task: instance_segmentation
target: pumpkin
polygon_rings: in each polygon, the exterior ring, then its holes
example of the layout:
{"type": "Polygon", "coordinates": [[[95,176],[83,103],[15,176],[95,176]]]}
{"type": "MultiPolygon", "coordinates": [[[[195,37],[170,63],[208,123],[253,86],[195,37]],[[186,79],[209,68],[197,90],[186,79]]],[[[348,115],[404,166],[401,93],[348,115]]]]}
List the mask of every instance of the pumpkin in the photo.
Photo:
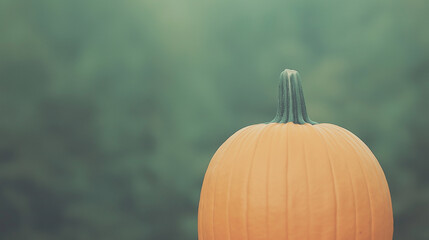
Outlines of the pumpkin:
{"type": "Polygon", "coordinates": [[[293,70],[286,70],[281,73],[279,89],[279,102],[277,114],[270,123],[252,125],[239,130],[224,142],[212,158],[205,175],[201,192],[198,213],[198,240],[348,240],[391,240],[393,233],[393,216],[389,189],[383,171],[373,153],[357,136],[345,129],[332,124],[319,124],[310,120],[307,114],[299,73],[293,70]]]}

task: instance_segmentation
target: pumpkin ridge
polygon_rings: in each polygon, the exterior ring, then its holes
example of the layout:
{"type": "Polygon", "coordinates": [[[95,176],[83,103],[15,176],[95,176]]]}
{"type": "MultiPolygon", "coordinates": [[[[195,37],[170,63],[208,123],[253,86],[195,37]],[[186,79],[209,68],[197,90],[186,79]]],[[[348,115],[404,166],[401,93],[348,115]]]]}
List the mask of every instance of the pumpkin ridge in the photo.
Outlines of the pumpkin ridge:
{"type": "MultiPolygon", "coordinates": [[[[261,131],[261,126],[263,129],[263,125],[255,125],[252,127],[251,125],[245,132],[246,134],[243,133],[237,141],[230,145],[234,145],[234,148],[236,148],[236,144],[243,144],[249,140],[249,136],[252,137],[253,133],[257,132],[258,130],[261,131]]],[[[215,223],[216,222],[215,219],[215,207],[213,209],[213,239],[217,239],[216,236],[216,231],[214,231],[215,223]]],[[[216,186],[213,191],[214,193],[213,197],[214,196],[216,196],[216,186]]],[[[216,204],[215,197],[214,198],[213,203],[216,207],[216,204]]],[[[215,186],[219,183],[218,182],[218,181],[216,179],[215,186]]],[[[220,170],[222,169],[219,166],[220,170]]]]}
{"type": "MultiPolygon", "coordinates": [[[[357,221],[358,223],[357,217],[358,217],[357,213],[357,209],[356,202],[357,204],[355,189],[351,175],[350,167],[348,161],[345,161],[345,163],[347,170],[348,175],[352,193],[353,195],[353,201],[355,221],[354,233],[356,239],[358,238],[357,233],[357,221]]],[[[328,136],[335,144],[343,149],[345,149],[344,151],[346,151],[346,149],[333,135],[331,132],[332,131],[325,131],[328,136]]],[[[326,126],[327,127],[331,126],[330,125],[322,124],[324,125],[320,125],[320,127],[326,126]]]]}
{"type": "MultiPolygon", "coordinates": [[[[228,239],[231,240],[231,231],[229,209],[229,203],[231,191],[232,177],[233,173],[234,175],[234,170],[237,164],[238,163],[232,163],[231,169],[230,173],[228,177],[227,196],[226,195],[227,200],[226,207],[226,213],[227,217],[226,220],[227,220],[226,224],[228,231],[228,239]]],[[[237,156],[239,156],[243,149],[243,146],[244,144],[249,138],[252,134],[250,134],[256,132],[257,129],[251,129],[252,131],[249,130],[245,136],[243,136],[243,138],[236,152],[235,157],[231,158],[234,160],[237,156]]]]}
{"type": "MultiPolygon", "coordinates": [[[[330,127],[342,135],[343,135],[348,143],[353,149],[356,154],[359,155],[360,160],[362,157],[358,153],[358,149],[363,150],[370,158],[370,163],[376,168],[372,170],[377,179],[379,189],[384,188],[384,200],[388,201],[389,208],[383,207],[383,216],[386,218],[393,219],[390,209],[391,209],[391,203],[390,194],[384,174],[380,165],[376,159],[374,155],[364,143],[358,138],[353,134],[347,130],[343,128],[335,127],[330,127]],[[359,143],[361,144],[357,144],[356,141],[359,143]]],[[[385,235],[392,237],[390,231],[389,233],[389,228],[385,228],[385,235]]]]}
{"type": "MultiPolygon", "coordinates": [[[[212,185],[213,190],[207,192],[212,192],[213,196],[211,212],[212,220],[211,222],[212,226],[212,238],[210,239],[215,239],[214,224],[214,214],[215,198],[215,194],[217,175],[213,173],[213,178],[210,177],[214,171],[217,167],[218,162],[221,158],[218,155],[217,158],[213,158],[213,160],[219,160],[215,162],[213,162],[213,166],[208,168],[209,169],[211,170],[210,175],[206,173],[208,177],[206,178],[209,179],[213,182],[212,185]]],[[[225,146],[222,152],[221,156],[225,155],[225,154],[230,148],[233,144],[234,143],[240,139],[239,136],[240,136],[246,132],[246,129],[243,129],[243,131],[239,131],[235,137],[229,141],[228,145],[225,146]]],[[[203,186],[204,188],[204,183],[203,186]]]]}
{"type": "Polygon", "coordinates": [[[358,147],[357,143],[354,141],[349,141],[347,138],[346,140],[349,144],[353,150],[353,151],[358,157],[360,161],[358,161],[362,172],[365,178],[365,182],[367,187],[368,195],[368,199],[370,204],[371,218],[371,231],[370,229],[371,235],[371,240],[373,239],[377,239],[374,236],[374,210],[373,197],[371,192],[369,188],[369,184],[367,172],[366,169],[364,172],[362,165],[363,159],[361,155],[359,154],[357,149],[358,147]]]}
{"type": "Polygon", "coordinates": [[[260,140],[261,137],[264,132],[264,129],[269,125],[264,125],[260,130],[257,137],[256,137],[254,149],[251,157],[250,164],[248,171],[246,183],[246,203],[245,201],[246,209],[245,213],[246,225],[246,239],[249,239],[249,224],[248,213],[249,207],[248,209],[249,197],[249,182],[251,173],[253,166],[254,159],[257,148],[259,144],[260,140]]]}
{"type": "Polygon", "coordinates": [[[290,130],[289,128],[290,124],[286,124],[286,148],[286,171],[286,191],[285,195],[286,195],[285,199],[286,219],[285,218],[286,226],[286,240],[290,239],[289,238],[289,215],[288,202],[289,192],[288,194],[289,188],[289,162],[290,158],[289,143],[289,134],[290,130]]]}
{"type": "MultiPolygon", "coordinates": [[[[276,136],[276,131],[272,134],[270,142],[270,151],[267,158],[266,165],[267,165],[266,170],[266,213],[265,221],[266,223],[266,235],[267,239],[270,239],[270,235],[269,233],[270,229],[269,224],[269,171],[270,163],[272,160],[272,152],[273,144],[272,144],[276,136]]],[[[278,128],[278,126],[274,124],[272,128],[278,128]]]]}
{"type": "MultiPolygon", "coordinates": [[[[304,141],[303,146],[303,156],[305,168],[306,177],[307,197],[308,218],[307,227],[307,239],[309,239],[310,232],[309,230],[312,222],[311,213],[312,215],[310,200],[310,177],[309,172],[308,155],[307,153],[308,149],[308,142],[306,141],[304,141]]],[[[308,134],[308,130],[307,127],[303,127],[304,131],[308,134]]]]}
{"type": "Polygon", "coordinates": [[[338,190],[336,184],[335,176],[333,168],[332,159],[331,155],[329,152],[328,146],[325,135],[320,130],[323,128],[319,127],[315,127],[314,129],[318,134],[325,146],[325,150],[327,155],[329,165],[332,178],[333,189],[335,202],[334,205],[335,203],[335,231],[334,240],[337,239],[338,233],[338,196],[337,192],[338,190]]]}
{"type": "MultiPolygon", "coordinates": [[[[357,153],[354,142],[353,142],[349,144],[351,146],[350,147],[358,158],[359,159],[357,162],[359,166],[360,172],[361,172],[364,179],[365,186],[368,199],[370,214],[370,228],[371,238],[369,239],[373,240],[374,238],[374,233],[373,228],[374,230],[373,211],[373,205],[371,195],[372,195],[369,189],[368,178],[368,177],[362,166],[362,157],[357,153]]],[[[320,129],[327,131],[326,129],[323,129],[322,125],[320,129]]]]}

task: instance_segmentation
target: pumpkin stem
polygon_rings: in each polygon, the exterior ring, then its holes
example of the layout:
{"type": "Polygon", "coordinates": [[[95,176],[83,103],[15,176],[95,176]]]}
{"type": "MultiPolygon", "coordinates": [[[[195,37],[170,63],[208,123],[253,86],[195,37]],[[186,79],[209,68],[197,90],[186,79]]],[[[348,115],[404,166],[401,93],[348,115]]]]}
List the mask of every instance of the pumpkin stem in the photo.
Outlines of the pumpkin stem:
{"type": "Polygon", "coordinates": [[[311,120],[308,116],[306,109],[302,87],[300,76],[297,71],[287,69],[282,72],[280,76],[279,91],[279,103],[276,117],[270,122],[275,123],[283,123],[292,122],[296,124],[303,124],[308,123],[313,125],[318,123],[311,120]]]}

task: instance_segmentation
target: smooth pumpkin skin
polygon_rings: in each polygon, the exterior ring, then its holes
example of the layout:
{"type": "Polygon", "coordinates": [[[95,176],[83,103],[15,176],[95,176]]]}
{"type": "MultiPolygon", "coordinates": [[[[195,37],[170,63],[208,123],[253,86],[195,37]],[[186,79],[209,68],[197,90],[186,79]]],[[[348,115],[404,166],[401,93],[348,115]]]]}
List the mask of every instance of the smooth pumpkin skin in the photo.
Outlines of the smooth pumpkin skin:
{"type": "Polygon", "coordinates": [[[360,240],[392,240],[393,230],[393,219],[390,193],[384,174],[376,158],[365,144],[351,132],[332,124],[297,124],[290,122],[282,123],[257,124],[243,128],[230,137],[217,151],[211,160],[204,179],[200,198],[198,218],[198,240],[360,240]]]}

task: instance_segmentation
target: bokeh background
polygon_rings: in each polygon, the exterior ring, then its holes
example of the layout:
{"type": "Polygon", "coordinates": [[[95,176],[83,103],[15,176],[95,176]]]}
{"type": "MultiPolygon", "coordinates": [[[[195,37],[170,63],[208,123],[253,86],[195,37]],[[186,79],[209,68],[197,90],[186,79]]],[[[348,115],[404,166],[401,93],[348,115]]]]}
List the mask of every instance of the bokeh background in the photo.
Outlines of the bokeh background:
{"type": "Polygon", "coordinates": [[[429,240],[429,110],[429,1],[425,0],[345,0],[287,0],[126,0],[122,1],[70,0],[0,0],[0,239],[65,240],[103,239],[108,240],[182,240],[197,239],[197,211],[200,189],[206,167],[218,146],[237,130],[245,126],[271,120],[276,113],[278,76],[284,68],[296,69],[301,73],[309,114],[314,121],[333,123],[349,129],[365,141],[379,159],[390,185],[395,218],[395,240],[429,240]]]}

